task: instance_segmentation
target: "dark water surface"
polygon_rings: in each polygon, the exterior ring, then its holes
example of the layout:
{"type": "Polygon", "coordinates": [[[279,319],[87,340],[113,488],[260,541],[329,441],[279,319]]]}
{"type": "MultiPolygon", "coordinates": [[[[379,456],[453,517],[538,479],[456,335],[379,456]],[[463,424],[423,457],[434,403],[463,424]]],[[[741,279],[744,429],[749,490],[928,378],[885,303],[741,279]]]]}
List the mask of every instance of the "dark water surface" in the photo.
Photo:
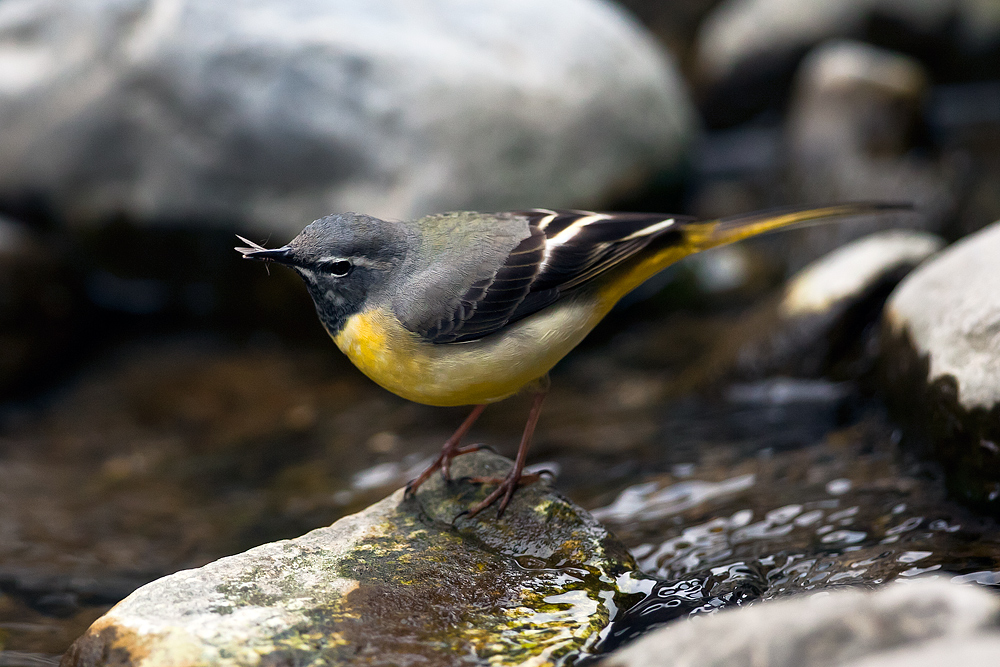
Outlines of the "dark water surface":
{"type": "Polygon", "coordinates": [[[722,436],[712,444],[705,442],[702,457],[692,465],[674,464],[672,470],[623,489],[613,502],[594,511],[629,547],[643,571],[664,579],[645,599],[624,613],[610,632],[604,648],[611,648],[644,630],[677,618],[797,593],[846,586],[869,586],[932,575],[990,586],[1000,585],[1000,532],[993,521],[980,518],[943,497],[939,481],[921,466],[906,463],[898,448],[900,432],[888,422],[876,403],[869,403],[855,419],[796,447],[760,449],[754,452],[739,451],[741,441],[725,438],[741,431],[748,440],[759,422],[773,420],[774,428],[794,433],[798,417],[818,406],[761,405],[751,418],[741,406],[704,407],[687,412],[689,428],[700,415],[704,431],[722,436]]]}

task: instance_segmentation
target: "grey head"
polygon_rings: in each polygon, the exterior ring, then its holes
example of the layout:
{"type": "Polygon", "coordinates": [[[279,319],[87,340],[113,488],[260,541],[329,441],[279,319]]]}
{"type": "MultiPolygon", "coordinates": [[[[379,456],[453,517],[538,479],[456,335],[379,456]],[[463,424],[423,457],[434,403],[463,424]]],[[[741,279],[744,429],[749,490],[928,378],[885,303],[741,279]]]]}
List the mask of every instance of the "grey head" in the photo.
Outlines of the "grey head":
{"type": "Polygon", "coordinates": [[[393,280],[406,258],[408,231],[402,223],[388,222],[363,214],[346,213],[327,216],[313,222],[288,244],[279,248],[267,249],[239,236],[249,247],[236,247],[245,258],[273,262],[288,266],[302,277],[315,304],[321,321],[332,336],[338,333],[350,316],[365,309],[367,304],[391,293],[393,280]]]}

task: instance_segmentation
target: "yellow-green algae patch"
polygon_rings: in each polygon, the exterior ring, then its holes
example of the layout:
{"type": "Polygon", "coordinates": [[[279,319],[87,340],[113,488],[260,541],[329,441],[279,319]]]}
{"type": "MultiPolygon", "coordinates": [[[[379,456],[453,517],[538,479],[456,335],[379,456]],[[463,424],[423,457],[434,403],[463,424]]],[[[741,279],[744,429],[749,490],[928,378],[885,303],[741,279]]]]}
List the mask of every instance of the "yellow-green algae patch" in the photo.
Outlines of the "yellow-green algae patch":
{"type": "MultiPolygon", "coordinates": [[[[616,583],[638,576],[627,551],[592,518],[541,483],[520,489],[504,516],[498,521],[490,510],[471,520],[461,514],[490,490],[482,485],[458,482],[447,484],[435,477],[411,500],[398,494],[349,519],[350,530],[339,536],[338,524],[291,541],[266,546],[255,561],[254,550],[238,556],[222,580],[205,579],[212,587],[202,608],[185,599],[188,616],[204,613],[196,625],[183,631],[209,645],[191,665],[334,665],[338,664],[539,665],[571,664],[595,645],[615,613],[642,597],[616,583]],[[242,634],[231,622],[240,613],[271,628],[263,635],[259,625],[242,634]]],[[[490,453],[461,456],[454,465],[454,476],[503,476],[510,462],[490,453]]],[[[136,629],[142,610],[129,607],[128,614],[111,619],[118,627],[136,629]]],[[[186,595],[166,585],[167,578],[144,588],[161,586],[172,595],[186,595]]],[[[103,661],[76,659],[67,665],[111,664],[103,661]]],[[[115,663],[157,665],[148,658],[115,663]]]]}

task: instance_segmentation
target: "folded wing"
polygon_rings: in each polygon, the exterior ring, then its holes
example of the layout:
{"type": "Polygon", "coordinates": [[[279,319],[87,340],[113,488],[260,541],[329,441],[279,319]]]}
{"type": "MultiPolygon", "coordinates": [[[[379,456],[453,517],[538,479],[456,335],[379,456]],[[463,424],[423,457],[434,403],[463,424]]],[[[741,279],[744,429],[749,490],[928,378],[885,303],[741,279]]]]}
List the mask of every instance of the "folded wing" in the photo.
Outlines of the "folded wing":
{"type": "Polygon", "coordinates": [[[534,313],[643,249],[654,239],[677,231],[677,227],[693,218],[641,213],[596,213],[587,211],[533,209],[514,213],[528,220],[530,233],[510,253],[491,278],[480,280],[458,299],[451,312],[444,314],[433,326],[418,332],[427,340],[436,343],[455,343],[478,339],[496,331],[507,324],[534,313]]]}

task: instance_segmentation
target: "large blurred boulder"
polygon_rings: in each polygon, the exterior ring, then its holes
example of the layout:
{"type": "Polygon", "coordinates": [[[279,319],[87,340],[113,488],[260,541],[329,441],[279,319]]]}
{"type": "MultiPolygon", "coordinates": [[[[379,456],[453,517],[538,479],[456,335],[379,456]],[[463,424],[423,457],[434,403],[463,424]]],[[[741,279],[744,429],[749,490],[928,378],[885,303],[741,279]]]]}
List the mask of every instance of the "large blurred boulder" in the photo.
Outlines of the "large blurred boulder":
{"type": "Polygon", "coordinates": [[[470,3],[458,0],[353,0],[348,2],[249,0],[221,3],[210,0],[4,0],[0,14],[0,199],[43,203],[77,224],[120,215],[141,222],[197,220],[213,224],[246,223],[289,234],[320,215],[349,208],[385,217],[405,217],[443,209],[597,204],[678,164],[696,123],[687,96],[671,60],[629,16],[605,0],[496,0],[470,3]]]}
{"type": "Polygon", "coordinates": [[[962,498],[1000,513],[1000,318],[1000,222],[995,223],[951,246],[906,278],[887,302],[883,360],[885,387],[901,415],[908,419],[917,437],[925,438],[947,474],[950,488],[962,498]]]}

